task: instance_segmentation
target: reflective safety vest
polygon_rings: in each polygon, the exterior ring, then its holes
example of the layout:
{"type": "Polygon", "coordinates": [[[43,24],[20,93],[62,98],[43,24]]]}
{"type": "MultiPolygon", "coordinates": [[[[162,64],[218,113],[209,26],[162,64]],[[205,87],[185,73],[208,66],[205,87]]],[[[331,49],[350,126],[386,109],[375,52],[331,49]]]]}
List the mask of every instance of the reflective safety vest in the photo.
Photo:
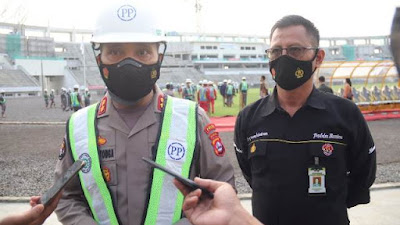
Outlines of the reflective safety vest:
{"type": "Polygon", "coordinates": [[[228,85],[227,88],[226,94],[229,95],[233,95],[233,85],[228,85]]]}
{"type": "Polygon", "coordinates": [[[200,101],[207,101],[207,97],[206,95],[207,89],[205,87],[201,87],[199,91],[200,91],[199,100],[200,101]]]}
{"type": "MultiPolygon", "coordinates": [[[[73,114],[70,119],[68,125],[68,135],[72,154],[74,160],[80,159],[86,162],[86,164],[79,173],[79,176],[84,195],[89,205],[95,221],[99,224],[115,225],[119,224],[113,205],[111,196],[106,183],[103,177],[98,153],[96,131],[96,116],[99,104],[95,104],[78,111],[73,114]]],[[[157,163],[171,169],[184,177],[188,178],[196,145],[197,129],[197,106],[195,102],[171,97],[166,97],[166,99],[161,126],[161,130],[157,145],[157,151],[154,156],[157,163]]],[[[176,187],[172,184],[173,177],[166,174],[155,168],[152,174],[151,186],[146,215],[144,219],[144,224],[148,225],[159,224],[171,224],[177,222],[181,217],[183,200],[183,196],[176,187]]]]}
{"type": "Polygon", "coordinates": [[[71,95],[71,103],[73,107],[77,107],[80,106],[80,103],[78,99],[78,93],[74,92],[72,92],[71,95]]]}
{"type": "Polygon", "coordinates": [[[187,87],[184,87],[183,91],[185,94],[185,99],[193,100],[193,90],[191,86],[189,87],[185,86],[187,87]]]}
{"type": "Polygon", "coordinates": [[[209,87],[210,93],[210,95],[211,99],[215,99],[214,91],[214,87],[212,86],[209,87]]]}
{"type": "Polygon", "coordinates": [[[248,87],[247,82],[243,81],[242,80],[241,87],[241,91],[247,91],[248,89],[248,87]]]}

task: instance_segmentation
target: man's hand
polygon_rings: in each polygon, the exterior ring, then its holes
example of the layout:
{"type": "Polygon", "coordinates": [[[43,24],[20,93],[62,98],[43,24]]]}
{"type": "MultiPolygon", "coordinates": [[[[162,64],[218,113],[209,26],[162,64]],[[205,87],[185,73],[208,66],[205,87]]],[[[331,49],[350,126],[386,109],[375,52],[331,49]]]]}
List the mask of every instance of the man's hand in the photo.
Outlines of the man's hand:
{"type": "Polygon", "coordinates": [[[0,220],[0,225],[39,225],[44,223],[44,222],[56,208],[59,201],[62,195],[61,191],[51,202],[50,204],[45,207],[43,204],[38,204],[39,200],[40,200],[40,196],[35,196],[31,197],[30,201],[31,209],[22,213],[10,216],[5,218],[1,221],[0,220]]]}
{"type": "Polygon", "coordinates": [[[242,207],[240,202],[236,195],[235,191],[230,184],[223,182],[198,178],[194,178],[196,183],[214,193],[214,199],[204,198],[200,198],[201,194],[201,190],[200,189],[190,192],[191,190],[175,179],[174,180],[175,186],[182,192],[185,197],[183,205],[183,210],[187,218],[195,225],[210,225],[214,224],[218,225],[231,224],[262,224],[253,217],[242,207]]]}

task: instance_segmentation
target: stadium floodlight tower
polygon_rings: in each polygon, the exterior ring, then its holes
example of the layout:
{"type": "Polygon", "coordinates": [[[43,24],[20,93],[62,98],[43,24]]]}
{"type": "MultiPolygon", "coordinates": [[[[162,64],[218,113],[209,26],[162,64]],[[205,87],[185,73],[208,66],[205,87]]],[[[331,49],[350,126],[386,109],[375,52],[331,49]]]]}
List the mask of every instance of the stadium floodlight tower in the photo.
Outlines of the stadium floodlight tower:
{"type": "Polygon", "coordinates": [[[196,31],[198,34],[202,33],[202,14],[201,16],[202,7],[201,0],[195,0],[195,5],[196,21],[196,31]]]}

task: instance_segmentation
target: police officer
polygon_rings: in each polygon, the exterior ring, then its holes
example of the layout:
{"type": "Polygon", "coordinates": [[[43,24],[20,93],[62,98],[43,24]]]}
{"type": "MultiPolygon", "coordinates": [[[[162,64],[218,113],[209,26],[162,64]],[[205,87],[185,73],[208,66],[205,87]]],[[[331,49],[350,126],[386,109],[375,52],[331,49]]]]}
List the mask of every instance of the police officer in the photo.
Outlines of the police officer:
{"type": "Polygon", "coordinates": [[[277,84],[271,96],[259,100],[242,110],[237,117],[234,139],[237,158],[243,173],[253,191],[252,199],[253,215],[264,224],[278,225],[300,224],[315,225],[313,224],[336,225],[349,224],[347,209],[356,205],[370,203],[369,188],[375,180],[376,166],[376,155],[375,146],[366,122],[357,106],[351,101],[332,95],[323,94],[314,87],[312,76],[315,70],[321,65],[325,54],[323,50],[318,48],[319,42],[319,33],[316,27],[308,20],[300,16],[293,15],[284,17],[273,26],[270,37],[270,48],[266,52],[270,60],[270,71],[277,84]]]}
{"type": "Polygon", "coordinates": [[[198,107],[195,102],[164,95],[155,83],[160,75],[160,69],[166,46],[165,38],[158,26],[152,10],[155,6],[143,1],[112,1],[100,15],[92,39],[101,76],[107,87],[108,91],[99,103],[82,109],[72,115],[68,123],[68,134],[61,149],[55,173],[57,178],[78,158],[87,162],[79,176],[66,189],[56,211],[59,220],[64,224],[171,224],[176,222],[187,224],[187,219],[182,218],[182,197],[172,183],[172,177],[151,168],[142,161],[142,157],[150,158],[184,176],[192,179],[197,176],[228,182],[234,186],[233,169],[225,155],[225,149],[218,134],[203,110],[198,107]]]}

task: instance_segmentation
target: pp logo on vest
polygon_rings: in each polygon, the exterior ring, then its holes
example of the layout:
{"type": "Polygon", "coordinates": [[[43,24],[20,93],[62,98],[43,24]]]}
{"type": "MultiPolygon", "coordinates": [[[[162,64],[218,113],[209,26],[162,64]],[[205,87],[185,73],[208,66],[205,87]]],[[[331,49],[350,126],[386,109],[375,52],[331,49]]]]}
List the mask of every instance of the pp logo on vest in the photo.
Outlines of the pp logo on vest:
{"type": "Polygon", "coordinates": [[[136,17],[136,9],[133,7],[129,5],[124,5],[119,8],[117,13],[119,18],[124,21],[129,21],[136,17]]]}
{"type": "Polygon", "coordinates": [[[182,144],[175,142],[173,142],[168,146],[167,153],[170,158],[177,161],[182,159],[185,155],[186,150],[184,146],[182,144]]]}
{"type": "Polygon", "coordinates": [[[80,170],[84,173],[88,173],[90,171],[91,167],[91,157],[86,153],[84,153],[80,155],[79,158],[81,160],[85,162],[85,166],[80,170]]]}

